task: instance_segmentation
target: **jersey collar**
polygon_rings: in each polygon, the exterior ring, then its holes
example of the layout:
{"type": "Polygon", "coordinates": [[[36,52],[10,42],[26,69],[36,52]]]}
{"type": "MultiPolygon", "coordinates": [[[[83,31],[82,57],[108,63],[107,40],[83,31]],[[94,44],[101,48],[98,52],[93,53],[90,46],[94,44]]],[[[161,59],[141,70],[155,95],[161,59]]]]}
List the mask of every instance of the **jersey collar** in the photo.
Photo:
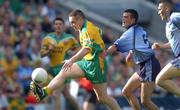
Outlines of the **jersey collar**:
{"type": "Polygon", "coordinates": [[[87,27],[87,20],[85,19],[83,24],[81,28],[81,33],[82,31],[84,30],[82,29],[87,27]]]}
{"type": "Polygon", "coordinates": [[[137,24],[133,24],[128,27],[126,28],[128,29],[134,26],[137,26],[137,24]]]}

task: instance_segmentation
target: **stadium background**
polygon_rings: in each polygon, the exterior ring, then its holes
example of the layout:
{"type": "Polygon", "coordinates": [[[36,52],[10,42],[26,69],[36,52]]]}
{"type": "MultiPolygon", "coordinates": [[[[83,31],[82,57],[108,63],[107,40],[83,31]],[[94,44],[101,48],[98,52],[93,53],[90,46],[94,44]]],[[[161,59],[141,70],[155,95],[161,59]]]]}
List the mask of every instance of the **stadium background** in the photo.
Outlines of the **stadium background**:
{"type": "MultiPolygon", "coordinates": [[[[125,29],[120,26],[120,17],[124,9],[133,8],[139,12],[140,16],[139,24],[143,26],[148,32],[152,42],[157,41],[166,42],[164,31],[164,23],[160,21],[160,19],[157,13],[157,1],[155,0],[111,0],[0,0],[0,85],[0,110],[53,110],[53,102],[51,97],[44,101],[37,104],[29,91],[29,84],[31,80],[31,73],[34,68],[42,66],[47,68],[48,64],[48,58],[41,59],[39,53],[41,41],[46,34],[52,31],[52,21],[56,16],[60,16],[64,18],[66,22],[66,32],[71,33],[78,39],[78,34],[70,28],[67,17],[68,13],[71,9],[78,8],[84,11],[88,18],[93,21],[97,25],[101,27],[103,31],[102,36],[107,48],[116,39],[120,36],[125,29]]],[[[119,54],[115,54],[114,56],[107,56],[108,66],[109,64],[108,75],[108,93],[116,98],[124,110],[131,110],[127,102],[121,95],[122,88],[132,73],[136,70],[136,66],[133,64],[126,64],[123,55],[119,54]]],[[[157,86],[153,94],[153,99],[160,108],[160,110],[173,110],[180,109],[180,99],[176,97],[164,90],[158,87],[157,86]]],[[[156,56],[159,60],[162,67],[173,57],[171,51],[160,50],[162,51],[156,51],[156,56]]],[[[80,88],[77,94],[75,94],[79,104],[82,104],[82,100],[84,91],[80,88]]],[[[71,110],[71,109],[62,97],[60,97],[62,101],[62,110],[71,110]]],[[[102,105],[98,103],[96,105],[97,110],[108,110],[102,105]]],[[[174,0],[176,3],[176,10],[180,10],[180,5],[179,0],[174,0]]],[[[175,81],[180,85],[180,79],[176,77],[175,81]]],[[[138,96],[140,94],[134,93],[138,96]]]]}

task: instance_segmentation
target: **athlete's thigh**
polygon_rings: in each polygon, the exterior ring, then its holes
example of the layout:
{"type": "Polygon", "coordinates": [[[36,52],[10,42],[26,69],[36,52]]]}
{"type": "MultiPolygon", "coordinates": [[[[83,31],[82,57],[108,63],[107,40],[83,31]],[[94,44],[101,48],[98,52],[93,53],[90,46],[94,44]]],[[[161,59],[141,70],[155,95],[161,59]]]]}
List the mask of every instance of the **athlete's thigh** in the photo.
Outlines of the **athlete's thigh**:
{"type": "Polygon", "coordinates": [[[141,83],[140,78],[139,80],[139,75],[135,72],[130,78],[126,84],[125,85],[123,89],[124,92],[128,91],[129,92],[133,92],[135,90],[140,87],[141,83]]]}
{"type": "Polygon", "coordinates": [[[155,83],[153,82],[142,82],[141,85],[141,101],[145,99],[146,99],[150,98],[155,87],[155,83]]]}
{"type": "Polygon", "coordinates": [[[180,69],[175,68],[171,63],[168,63],[160,72],[157,77],[156,80],[160,79],[163,80],[169,79],[177,76],[180,76],[180,69]]]}
{"type": "Polygon", "coordinates": [[[74,64],[70,67],[71,68],[65,69],[62,68],[60,72],[56,77],[62,77],[65,78],[63,77],[70,78],[75,78],[84,77],[85,75],[84,71],[82,70],[81,69],[76,63],[72,63],[74,64]]]}
{"type": "Polygon", "coordinates": [[[93,89],[97,97],[98,98],[104,96],[108,95],[107,94],[107,83],[102,83],[100,84],[93,84],[93,89]]]}

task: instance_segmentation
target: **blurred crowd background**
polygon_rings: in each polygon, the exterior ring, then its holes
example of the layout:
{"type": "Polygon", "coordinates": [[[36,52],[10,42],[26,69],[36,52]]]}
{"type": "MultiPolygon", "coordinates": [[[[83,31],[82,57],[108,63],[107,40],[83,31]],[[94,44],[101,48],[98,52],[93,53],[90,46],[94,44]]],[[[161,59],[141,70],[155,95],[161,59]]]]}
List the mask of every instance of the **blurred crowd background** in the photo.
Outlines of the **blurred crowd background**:
{"type": "MultiPolygon", "coordinates": [[[[61,7],[63,5],[59,5],[60,2],[66,2],[66,0],[55,1],[53,0],[0,0],[0,85],[0,110],[33,110],[34,105],[37,105],[34,98],[29,90],[29,84],[31,80],[31,74],[34,68],[39,67],[43,67],[47,68],[49,58],[41,58],[39,53],[41,41],[44,36],[48,33],[53,31],[52,22],[56,16],[60,16],[65,19],[66,23],[66,32],[74,35],[74,37],[78,39],[78,34],[69,27],[67,15],[68,15],[68,11],[63,11],[61,7]]],[[[125,57],[121,54],[114,54],[114,55],[106,57],[108,64],[108,92],[111,96],[117,97],[121,96],[121,91],[128,79],[136,69],[136,66],[132,63],[127,64],[125,61],[125,57]]],[[[123,32],[115,32],[110,28],[112,26],[104,25],[100,27],[102,27],[103,31],[102,37],[107,47],[113,43],[121,34],[123,32]]],[[[162,68],[173,56],[170,50],[161,50],[156,52],[156,56],[160,62],[162,68]]],[[[157,86],[153,95],[155,97],[163,97],[173,94],[168,93],[157,86]]],[[[48,105],[53,103],[50,97],[47,101],[46,99],[42,104],[48,105]]],[[[179,0],[174,0],[174,2],[177,2],[176,9],[179,10],[180,8],[179,0]]],[[[157,4],[157,0],[148,0],[146,1],[152,3],[155,5],[157,4]]],[[[180,85],[180,79],[173,79],[180,85]]],[[[120,16],[120,11],[116,15],[120,16]]],[[[120,26],[119,21],[117,24],[120,26]]],[[[161,28],[164,29],[163,25],[161,28]]],[[[145,29],[147,26],[145,24],[145,29]]],[[[163,35],[159,37],[164,37],[163,35]]],[[[120,20],[120,17],[117,18],[120,20]]],[[[143,23],[140,24],[144,25],[143,23]]]]}

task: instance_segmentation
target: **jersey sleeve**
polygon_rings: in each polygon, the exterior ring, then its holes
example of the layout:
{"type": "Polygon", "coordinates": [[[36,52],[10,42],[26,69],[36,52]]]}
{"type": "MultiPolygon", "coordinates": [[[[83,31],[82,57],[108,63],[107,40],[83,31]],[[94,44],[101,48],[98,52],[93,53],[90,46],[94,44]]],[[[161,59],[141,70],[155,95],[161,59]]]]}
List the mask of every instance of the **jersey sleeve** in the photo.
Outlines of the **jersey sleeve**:
{"type": "Polygon", "coordinates": [[[49,44],[54,42],[47,36],[48,37],[45,37],[42,41],[41,45],[41,49],[47,49],[49,44]]]}
{"type": "Polygon", "coordinates": [[[180,30],[180,13],[173,13],[171,17],[171,20],[174,22],[172,23],[176,23],[175,24],[180,30]]]}
{"type": "Polygon", "coordinates": [[[117,51],[118,51],[123,53],[128,52],[128,51],[133,49],[133,41],[129,38],[125,36],[120,37],[122,38],[117,39],[114,43],[115,47],[116,45],[117,51]]]}
{"type": "Polygon", "coordinates": [[[87,48],[91,50],[92,52],[93,48],[93,42],[94,42],[93,38],[93,34],[88,32],[85,32],[83,38],[82,48],[87,48]]]}
{"type": "Polygon", "coordinates": [[[41,45],[41,49],[46,49],[48,46],[48,41],[45,37],[42,41],[41,45]]]}

